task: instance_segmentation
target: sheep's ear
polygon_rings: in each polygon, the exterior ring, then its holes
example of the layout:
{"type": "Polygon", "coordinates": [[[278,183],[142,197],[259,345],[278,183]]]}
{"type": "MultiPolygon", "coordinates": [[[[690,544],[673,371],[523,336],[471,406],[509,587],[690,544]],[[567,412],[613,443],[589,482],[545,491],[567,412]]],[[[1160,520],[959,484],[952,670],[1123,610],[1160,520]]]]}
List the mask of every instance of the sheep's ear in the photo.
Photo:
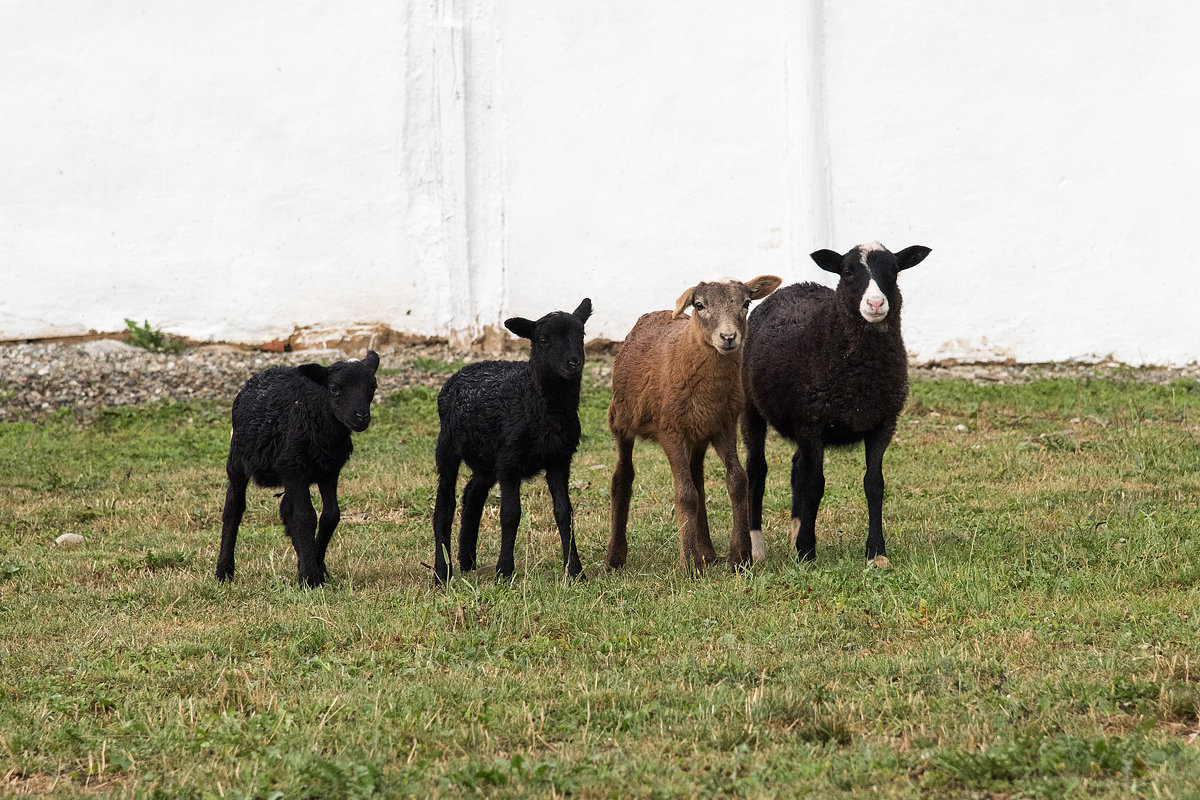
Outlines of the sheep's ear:
{"type": "Polygon", "coordinates": [[[374,372],[376,372],[380,363],[379,355],[374,350],[369,350],[365,357],[361,360],[363,364],[374,372]]]}
{"type": "Polygon", "coordinates": [[[811,253],[810,256],[815,263],[823,270],[840,275],[842,269],[843,256],[834,251],[827,249],[823,249],[811,253]]]}
{"type": "Polygon", "coordinates": [[[327,383],[328,369],[321,365],[314,363],[299,365],[297,368],[299,374],[320,385],[324,385],[327,383]]]}
{"type": "Polygon", "coordinates": [[[897,270],[900,271],[910,268],[920,263],[931,252],[931,248],[919,245],[915,245],[906,248],[896,253],[897,263],[897,270]]]}
{"type": "Polygon", "coordinates": [[[592,313],[592,306],[590,298],[584,298],[572,314],[582,323],[586,322],[592,313]]]}
{"type": "Polygon", "coordinates": [[[674,313],[673,318],[679,318],[687,307],[692,305],[695,291],[699,287],[693,286],[685,291],[678,299],[674,313]]]}
{"type": "Polygon", "coordinates": [[[765,297],[772,293],[782,282],[782,278],[772,275],[761,275],[744,284],[750,292],[750,299],[757,300],[765,297]]]}
{"type": "Polygon", "coordinates": [[[535,322],[525,318],[517,317],[506,319],[504,324],[507,329],[518,336],[523,338],[532,339],[536,326],[535,322]]]}

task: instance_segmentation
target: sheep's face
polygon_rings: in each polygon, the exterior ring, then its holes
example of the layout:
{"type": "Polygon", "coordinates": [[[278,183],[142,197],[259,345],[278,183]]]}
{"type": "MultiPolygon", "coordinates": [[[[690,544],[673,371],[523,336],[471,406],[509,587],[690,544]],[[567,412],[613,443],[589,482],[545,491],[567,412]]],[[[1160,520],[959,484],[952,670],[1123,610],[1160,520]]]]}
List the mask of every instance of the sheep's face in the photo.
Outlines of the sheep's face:
{"type": "Polygon", "coordinates": [[[843,255],[830,250],[821,250],[810,255],[819,267],[840,276],[837,292],[840,300],[850,314],[857,314],[869,324],[876,325],[899,313],[902,298],[897,285],[897,273],[921,262],[931,250],[922,246],[911,246],[897,253],[890,252],[878,242],[855,247],[843,255]]]}
{"type": "Polygon", "coordinates": [[[591,300],[585,298],[574,312],[552,312],[535,321],[522,318],[511,318],[505,321],[505,326],[515,334],[531,340],[530,362],[538,375],[552,375],[565,380],[579,380],[582,374],[584,359],[584,324],[592,312],[591,300]]]}
{"type": "Polygon", "coordinates": [[[678,318],[690,305],[694,310],[691,323],[693,334],[701,342],[709,345],[722,355],[731,355],[740,353],[745,340],[747,329],[747,316],[751,301],[766,297],[780,285],[781,278],[765,274],[745,283],[730,279],[715,279],[702,282],[689,289],[678,299],[674,316],[678,318]]]}
{"type": "Polygon", "coordinates": [[[374,351],[370,351],[362,361],[355,359],[338,362],[328,367],[312,364],[302,365],[299,369],[305,376],[326,388],[331,411],[338,421],[355,432],[365,431],[371,420],[371,405],[377,385],[375,374],[379,364],[379,356],[374,351]]]}

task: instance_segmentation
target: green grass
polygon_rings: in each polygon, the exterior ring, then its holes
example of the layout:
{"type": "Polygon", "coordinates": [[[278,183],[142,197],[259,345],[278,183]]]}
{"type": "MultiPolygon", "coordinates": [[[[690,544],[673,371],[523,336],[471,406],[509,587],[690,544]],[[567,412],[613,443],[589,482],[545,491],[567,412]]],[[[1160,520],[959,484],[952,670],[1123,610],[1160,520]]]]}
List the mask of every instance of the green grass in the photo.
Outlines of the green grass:
{"type": "MultiPolygon", "coordinates": [[[[486,567],[435,590],[430,572],[436,391],[418,388],[387,397],[342,476],[343,521],[330,550],[331,583],[317,591],[297,589],[294,554],[281,534],[273,493],[254,488],[239,541],[237,579],[227,586],[213,580],[228,437],[228,404],[184,404],[106,412],[83,426],[67,411],[45,420],[0,426],[0,794],[182,798],[535,797],[1191,797],[1200,781],[1200,610],[1200,385],[1065,380],[980,388],[965,382],[917,382],[885,464],[890,570],[865,568],[861,448],[829,452],[815,564],[797,565],[787,554],[789,448],[773,437],[768,453],[767,562],[744,576],[717,567],[696,578],[680,572],[670,476],[660,450],[639,443],[628,566],[616,575],[603,572],[613,449],[605,428],[606,390],[587,386],[581,411],[585,435],[572,474],[578,540],[589,580],[576,585],[559,578],[558,541],[543,481],[525,487],[516,580],[497,586],[486,567]],[[78,549],[59,550],[53,540],[66,531],[86,537],[78,549]]],[[[729,512],[719,463],[710,455],[709,504],[717,550],[728,547],[729,512]]],[[[498,499],[485,509],[480,560],[493,564],[498,550],[498,499]]]]}

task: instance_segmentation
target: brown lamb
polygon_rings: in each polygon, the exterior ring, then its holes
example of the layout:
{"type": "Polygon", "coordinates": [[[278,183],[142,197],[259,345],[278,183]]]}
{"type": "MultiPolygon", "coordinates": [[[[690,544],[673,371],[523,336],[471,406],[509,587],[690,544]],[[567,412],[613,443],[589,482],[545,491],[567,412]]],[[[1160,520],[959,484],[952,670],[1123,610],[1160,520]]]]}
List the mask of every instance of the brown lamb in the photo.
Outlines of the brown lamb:
{"type": "Polygon", "coordinates": [[[611,570],[625,565],[627,558],[626,533],[634,472],[632,453],[635,438],[651,439],[662,445],[674,475],[676,513],[680,523],[680,558],[681,566],[698,570],[717,560],[709,531],[704,495],[703,459],[711,443],[726,467],[726,486],[731,499],[733,525],[729,560],[735,568],[751,561],[746,474],[737,454],[737,424],[744,405],[741,378],[742,351],[747,331],[747,314],[751,301],[765,297],[781,284],[781,278],[765,274],[746,283],[725,279],[702,282],[682,293],[674,310],[645,313],[630,332],[613,364],[613,395],[608,414],[609,426],[617,445],[618,457],[611,484],[611,535],[606,562],[611,570]],[[690,316],[684,313],[689,306],[696,312],[690,316]]]}

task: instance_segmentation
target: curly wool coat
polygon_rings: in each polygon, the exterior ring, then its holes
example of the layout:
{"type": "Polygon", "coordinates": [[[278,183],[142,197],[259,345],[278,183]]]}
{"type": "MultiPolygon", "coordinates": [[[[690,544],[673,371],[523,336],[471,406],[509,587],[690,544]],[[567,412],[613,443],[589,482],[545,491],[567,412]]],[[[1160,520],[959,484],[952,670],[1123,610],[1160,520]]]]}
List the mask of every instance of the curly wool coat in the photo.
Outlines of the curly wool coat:
{"type": "Polygon", "coordinates": [[[563,561],[568,576],[583,576],[572,530],[572,510],[568,490],[570,463],[581,439],[578,412],[584,356],[584,323],[591,314],[591,301],[585,298],[573,313],[553,312],[536,321],[515,317],[504,322],[508,330],[532,341],[529,362],[486,361],[468,365],[447,380],[438,396],[438,407],[441,426],[435,455],[439,481],[433,519],[435,546],[435,581],[444,583],[450,576],[449,547],[459,466],[464,460],[473,473],[463,492],[458,558],[463,571],[476,567],[478,530],[487,493],[498,482],[501,488],[501,545],[496,574],[507,579],[513,574],[516,531],[520,518],[520,482],[544,470],[562,543],[563,561]]]}
{"type": "Polygon", "coordinates": [[[887,563],[881,516],[884,488],[882,461],[908,394],[907,359],[900,324],[901,299],[896,274],[921,262],[930,250],[916,245],[894,254],[877,244],[857,246],[844,255],[824,249],[811,255],[820,268],[840,275],[836,290],[813,283],[794,284],[777,291],[750,315],[748,338],[743,363],[743,385],[747,401],[741,430],[747,447],[751,537],[756,562],[766,555],[762,530],[762,506],[767,468],[764,452],[767,423],[797,445],[792,468],[792,537],[801,560],[815,559],[815,520],[824,489],[824,447],[865,442],[867,469],[863,480],[869,516],[866,557],[887,563]]]}
{"type": "Polygon", "coordinates": [[[370,422],[379,356],[371,350],[363,360],[342,361],[327,367],[316,364],[272,368],[250,378],[235,399],[232,411],[233,428],[226,466],[228,481],[216,578],[227,581],[234,575],[234,551],[238,528],[245,509],[246,486],[251,479],[260,486],[284,488],[280,509],[281,519],[297,553],[300,583],[316,587],[326,579],[325,552],[340,516],[337,498],[337,485],[341,469],[352,454],[351,432],[365,430],[370,422]],[[316,483],[323,499],[319,525],[309,494],[309,487],[316,483]]]}

